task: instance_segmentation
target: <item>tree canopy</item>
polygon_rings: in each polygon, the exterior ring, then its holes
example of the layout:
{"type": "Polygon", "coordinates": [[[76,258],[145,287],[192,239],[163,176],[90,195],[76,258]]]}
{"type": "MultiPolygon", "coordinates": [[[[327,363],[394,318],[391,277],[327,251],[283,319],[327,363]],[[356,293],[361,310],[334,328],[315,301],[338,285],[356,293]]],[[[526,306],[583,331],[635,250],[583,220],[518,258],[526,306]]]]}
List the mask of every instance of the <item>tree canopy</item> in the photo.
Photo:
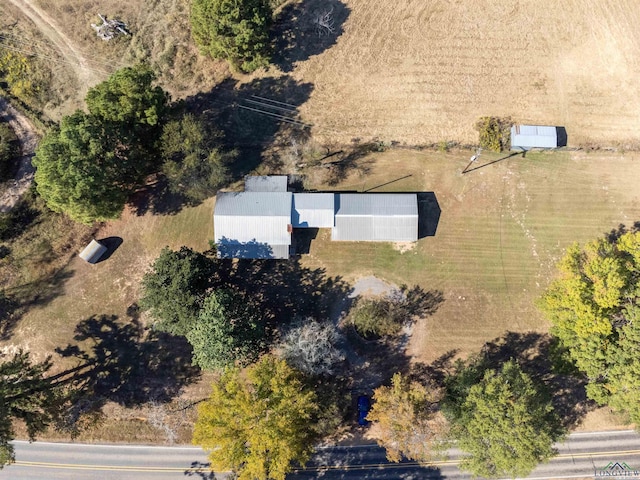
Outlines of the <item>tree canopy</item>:
{"type": "Polygon", "coordinates": [[[130,178],[126,174],[126,160],[127,152],[125,148],[116,148],[118,141],[117,132],[83,112],[78,111],[73,114],[62,118],[60,125],[50,129],[39,144],[32,162],[36,168],[35,177],[38,192],[53,211],[65,213],[74,220],[85,223],[116,218],[120,215],[126,201],[130,178]]]}
{"type": "Polygon", "coordinates": [[[33,363],[28,353],[20,351],[10,359],[0,364],[0,468],[14,460],[14,449],[10,442],[14,439],[13,420],[20,420],[25,423],[30,441],[34,440],[36,435],[42,432],[54,418],[58,405],[59,398],[56,389],[45,376],[50,369],[52,365],[48,359],[40,363],[33,363]]]}
{"type": "Polygon", "coordinates": [[[120,215],[128,196],[152,170],[161,126],[160,122],[167,107],[168,95],[159,87],[151,86],[155,77],[148,67],[139,65],[119,70],[107,80],[89,90],[86,100],[90,115],[79,111],[62,119],[59,126],[55,126],[49,130],[37,148],[33,163],[37,168],[35,176],[38,191],[52,210],[67,214],[74,220],[86,223],[116,218],[120,215]]]}
{"type": "Polygon", "coordinates": [[[312,421],[318,410],[315,393],[305,387],[298,373],[283,361],[266,355],[257,363],[248,368],[244,377],[237,368],[228,370],[213,384],[212,395],[198,407],[198,417],[194,431],[193,443],[209,451],[212,470],[231,470],[237,473],[240,480],[283,480],[292,467],[292,461],[302,465],[308,460],[313,444],[312,421]]]}
{"type": "Polygon", "coordinates": [[[161,87],[152,85],[157,78],[149,66],[141,64],[131,67],[125,67],[115,72],[105,81],[89,89],[85,100],[90,113],[96,117],[108,122],[133,127],[142,125],[149,126],[156,126],[160,124],[167,109],[169,95],[161,87]]]}
{"type": "Polygon", "coordinates": [[[460,416],[452,419],[452,433],[459,449],[468,454],[461,462],[461,468],[469,471],[474,475],[486,477],[525,477],[542,461],[546,461],[554,455],[553,443],[561,438],[564,432],[549,400],[523,371],[515,361],[511,360],[503,365],[501,370],[486,370],[480,382],[470,387],[459,412],[460,416]]]}
{"type": "Polygon", "coordinates": [[[265,327],[260,314],[243,295],[227,290],[218,290],[212,292],[205,300],[194,325],[185,336],[193,348],[193,363],[204,369],[215,370],[236,364],[245,365],[255,360],[265,347],[265,327]]]}
{"type": "Polygon", "coordinates": [[[640,337],[639,313],[640,287],[640,232],[627,232],[613,238],[601,238],[588,243],[582,248],[577,243],[569,248],[558,266],[561,276],[551,284],[540,300],[539,306],[553,324],[552,333],[558,337],[576,365],[589,379],[587,390],[588,396],[601,404],[609,404],[615,408],[629,413],[633,421],[640,422],[640,359],[637,341],[640,337]]]}
{"type": "Polygon", "coordinates": [[[373,424],[372,432],[378,443],[386,449],[387,458],[391,461],[398,462],[404,457],[408,459],[420,461],[428,461],[439,452],[443,445],[443,440],[446,429],[446,422],[438,411],[439,392],[435,388],[429,389],[419,383],[410,381],[397,372],[393,377],[390,386],[382,386],[376,389],[373,396],[374,402],[372,408],[367,417],[373,424]]]}
{"type": "Polygon", "coordinates": [[[145,274],[142,280],[142,286],[143,292],[140,304],[143,308],[148,309],[155,320],[155,328],[176,335],[186,336],[196,325],[204,294],[214,273],[213,262],[210,258],[187,247],[182,246],[179,251],[173,251],[168,248],[164,248],[152,266],[152,271],[145,274]]]}
{"type": "Polygon", "coordinates": [[[224,153],[220,148],[221,133],[205,125],[202,120],[190,114],[186,114],[178,120],[169,121],[164,127],[161,139],[161,149],[163,161],[162,171],[168,181],[169,188],[172,192],[183,196],[192,201],[199,202],[213,195],[230,178],[227,166],[234,153],[224,153]]]}
{"type": "Polygon", "coordinates": [[[193,0],[191,8],[191,20],[192,34],[197,45],[204,54],[229,61],[232,66],[245,72],[250,72],[268,64],[270,52],[269,32],[272,22],[273,13],[268,0],[193,0]]]}

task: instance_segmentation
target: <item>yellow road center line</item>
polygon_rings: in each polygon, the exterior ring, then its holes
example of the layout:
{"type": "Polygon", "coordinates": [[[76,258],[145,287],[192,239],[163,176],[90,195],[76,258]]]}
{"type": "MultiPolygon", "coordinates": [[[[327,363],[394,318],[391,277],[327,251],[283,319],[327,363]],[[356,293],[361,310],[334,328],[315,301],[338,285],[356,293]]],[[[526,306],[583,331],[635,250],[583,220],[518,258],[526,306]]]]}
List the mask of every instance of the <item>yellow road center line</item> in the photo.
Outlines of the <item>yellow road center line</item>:
{"type": "MultiPolygon", "coordinates": [[[[108,465],[70,464],[27,461],[16,461],[12,465],[28,467],[59,469],[93,470],[116,471],[147,472],[179,472],[200,471],[206,469],[206,467],[195,468],[193,467],[167,467],[108,465]]],[[[460,463],[458,460],[448,460],[423,463],[418,462],[365,464],[357,465],[338,465],[316,466],[293,470],[295,471],[341,470],[360,470],[374,468],[383,468],[388,469],[413,467],[432,467],[452,465],[456,465],[460,463]]],[[[640,454],[640,449],[632,450],[608,452],[588,452],[569,454],[561,454],[552,458],[551,461],[555,459],[601,457],[616,457],[640,454]]]]}

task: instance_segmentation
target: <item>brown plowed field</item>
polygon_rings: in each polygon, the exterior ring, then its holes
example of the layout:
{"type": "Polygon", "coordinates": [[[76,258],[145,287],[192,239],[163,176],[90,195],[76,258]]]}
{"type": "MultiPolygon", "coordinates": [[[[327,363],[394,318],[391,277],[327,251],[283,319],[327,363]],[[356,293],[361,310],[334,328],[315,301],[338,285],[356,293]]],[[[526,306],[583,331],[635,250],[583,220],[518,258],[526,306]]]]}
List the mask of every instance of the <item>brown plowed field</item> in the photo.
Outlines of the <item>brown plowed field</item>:
{"type": "Polygon", "coordinates": [[[420,144],[452,140],[465,143],[478,142],[473,126],[478,117],[485,115],[511,116],[518,121],[567,126],[570,145],[597,144],[601,146],[635,144],[640,117],[640,7],[637,0],[615,0],[595,2],[590,0],[485,1],[471,0],[344,0],[351,12],[343,26],[344,32],[333,47],[296,66],[296,77],[315,84],[314,93],[302,109],[307,120],[315,124],[318,133],[334,141],[348,141],[355,137],[420,144]]]}

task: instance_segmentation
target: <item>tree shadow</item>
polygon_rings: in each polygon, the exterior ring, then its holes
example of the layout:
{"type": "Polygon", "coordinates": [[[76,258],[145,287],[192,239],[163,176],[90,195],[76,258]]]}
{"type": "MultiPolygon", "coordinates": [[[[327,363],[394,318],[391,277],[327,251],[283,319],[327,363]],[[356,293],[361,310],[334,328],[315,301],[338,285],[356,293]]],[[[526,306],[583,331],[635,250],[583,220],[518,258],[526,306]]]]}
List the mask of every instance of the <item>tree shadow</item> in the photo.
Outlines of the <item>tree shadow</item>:
{"type": "Polygon", "coordinates": [[[533,332],[521,333],[508,331],[505,335],[485,344],[480,355],[479,361],[482,366],[478,372],[482,372],[486,369],[498,369],[506,362],[512,359],[516,360],[523,370],[535,381],[544,386],[551,396],[551,400],[555,410],[562,422],[563,427],[570,429],[578,425],[586,413],[596,408],[596,403],[587,399],[585,387],[588,383],[586,377],[576,370],[575,366],[566,359],[566,353],[561,348],[557,339],[547,334],[533,332]]]}
{"type": "Polygon", "coordinates": [[[236,80],[226,80],[209,92],[197,94],[184,100],[186,110],[197,115],[201,115],[214,127],[223,131],[226,146],[238,152],[237,159],[229,166],[233,180],[239,180],[261,164],[263,152],[274,140],[283,125],[306,129],[298,116],[298,107],[307,101],[313,89],[313,84],[300,82],[288,76],[260,78],[240,85],[236,80]]]}
{"type": "Polygon", "coordinates": [[[334,45],[343,32],[343,25],[350,13],[350,9],[339,0],[303,0],[286,5],[277,15],[273,35],[275,39],[275,53],[272,60],[283,72],[291,72],[297,62],[301,62],[321,53],[334,45]]]}
{"type": "Polygon", "coordinates": [[[50,277],[42,278],[35,281],[11,287],[0,292],[0,340],[6,340],[10,339],[19,321],[24,313],[33,307],[40,307],[49,303],[63,293],[66,282],[73,276],[75,272],[64,266],[50,277]]]}
{"type": "MultiPolygon", "coordinates": [[[[298,107],[307,101],[313,89],[313,84],[300,82],[289,75],[278,77],[268,77],[255,79],[247,83],[242,83],[234,79],[226,79],[208,92],[200,92],[174,105],[174,114],[178,117],[186,113],[194,114],[212,128],[222,132],[221,144],[225,152],[233,152],[234,159],[225,164],[229,174],[229,183],[240,180],[264,162],[263,153],[270,147],[281,130],[285,127],[306,130],[307,126],[298,118],[298,107]]],[[[189,200],[178,194],[171,192],[161,175],[153,177],[148,184],[130,197],[129,204],[138,216],[150,212],[157,214],[175,214],[185,206],[196,206],[202,202],[189,200]]]]}
{"type": "Polygon", "coordinates": [[[339,446],[316,451],[304,468],[297,469],[286,476],[287,480],[298,480],[316,478],[347,479],[368,479],[373,480],[413,478],[440,480],[444,478],[439,468],[426,465],[420,465],[413,461],[405,460],[396,463],[386,460],[385,450],[381,447],[374,446],[359,448],[354,448],[346,446],[339,446]]]}
{"type": "Polygon", "coordinates": [[[159,402],[168,402],[180,393],[182,388],[198,380],[200,374],[199,369],[191,365],[191,350],[185,339],[157,332],[145,332],[136,320],[126,323],[121,323],[116,315],[101,315],[87,318],[77,325],[74,340],[79,343],[56,350],[62,356],[79,360],[78,366],[72,369],[72,380],[82,386],[85,396],[89,398],[97,410],[110,400],[126,407],[137,406],[152,400],[159,402]]]}
{"type": "Polygon", "coordinates": [[[363,161],[362,158],[367,156],[372,153],[382,151],[379,143],[375,142],[358,143],[348,149],[326,156],[327,160],[321,160],[320,167],[328,169],[328,175],[326,181],[329,186],[335,186],[346,179],[351,172],[356,171],[363,176],[367,175],[371,170],[372,160],[367,160],[363,161]]]}
{"type": "Polygon", "coordinates": [[[397,336],[387,336],[372,340],[365,339],[350,324],[345,327],[348,344],[343,347],[349,364],[345,368],[344,374],[351,378],[352,389],[360,393],[371,394],[374,388],[387,383],[396,372],[405,375],[411,375],[415,368],[411,364],[411,358],[406,352],[411,334],[410,328],[415,319],[433,315],[444,301],[442,292],[435,290],[427,291],[416,285],[410,288],[403,286],[389,297],[391,306],[388,314],[397,318],[404,323],[405,327],[397,336]]]}
{"type": "Polygon", "coordinates": [[[633,233],[640,232],[640,221],[636,221],[630,228],[623,224],[619,224],[618,227],[605,234],[608,241],[613,244],[617,242],[621,236],[627,233],[633,233]]]}
{"type": "Polygon", "coordinates": [[[183,475],[189,477],[195,477],[199,478],[203,480],[216,480],[216,475],[211,469],[210,463],[195,461],[192,462],[190,467],[183,472],[183,475]]]}
{"type": "Polygon", "coordinates": [[[223,236],[216,243],[218,257],[224,259],[238,258],[249,259],[288,259],[290,251],[289,245],[270,245],[266,243],[253,240],[245,242],[223,236]]]}
{"type": "Polygon", "coordinates": [[[350,286],[340,277],[329,277],[323,268],[310,268],[301,265],[299,259],[293,258],[288,260],[265,260],[239,259],[235,262],[227,261],[230,268],[228,273],[224,274],[225,282],[243,292],[257,304],[273,328],[281,324],[285,324],[296,318],[312,317],[318,319],[328,319],[332,305],[347,297],[351,290],[350,286]]]}

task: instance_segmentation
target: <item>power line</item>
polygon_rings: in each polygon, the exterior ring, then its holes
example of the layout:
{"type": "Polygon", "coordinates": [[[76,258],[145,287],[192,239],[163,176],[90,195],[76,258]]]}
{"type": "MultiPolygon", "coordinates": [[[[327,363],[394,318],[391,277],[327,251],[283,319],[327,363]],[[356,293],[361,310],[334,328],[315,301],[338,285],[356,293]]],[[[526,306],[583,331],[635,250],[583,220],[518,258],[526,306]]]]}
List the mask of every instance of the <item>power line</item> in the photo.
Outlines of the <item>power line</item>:
{"type": "Polygon", "coordinates": [[[265,115],[273,117],[285,122],[288,123],[303,127],[311,127],[311,125],[296,120],[286,116],[281,115],[271,112],[250,107],[240,104],[236,105],[240,108],[256,112],[265,115]]]}

